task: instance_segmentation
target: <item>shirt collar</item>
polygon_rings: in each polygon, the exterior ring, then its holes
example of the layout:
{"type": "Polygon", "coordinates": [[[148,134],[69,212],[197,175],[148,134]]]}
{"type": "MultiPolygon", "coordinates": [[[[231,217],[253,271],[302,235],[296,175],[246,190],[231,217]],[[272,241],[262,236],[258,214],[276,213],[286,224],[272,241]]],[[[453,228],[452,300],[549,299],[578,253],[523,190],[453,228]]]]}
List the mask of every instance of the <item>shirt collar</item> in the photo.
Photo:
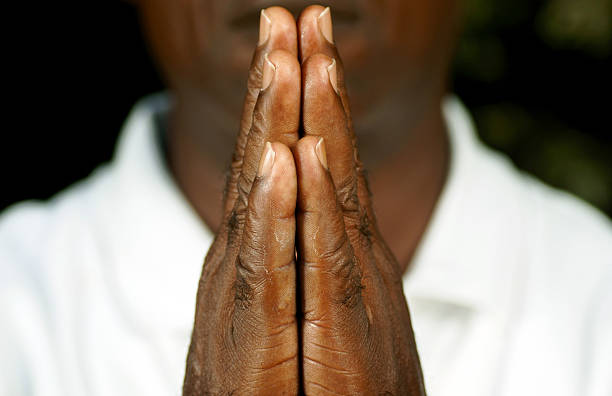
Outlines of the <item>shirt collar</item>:
{"type": "MultiPolygon", "coordinates": [[[[198,281],[204,257],[214,237],[180,192],[168,170],[156,134],[155,116],[169,109],[169,101],[165,95],[156,95],[145,99],[136,105],[122,131],[111,170],[115,177],[111,179],[113,193],[100,213],[110,221],[108,226],[110,245],[109,273],[119,285],[118,290],[131,317],[159,328],[191,329],[198,281]]],[[[404,288],[409,299],[418,299],[472,309],[495,309],[507,297],[510,262],[517,257],[506,248],[507,239],[514,236],[508,232],[516,222],[512,215],[512,183],[501,183],[499,168],[510,166],[478,142],[472,120],[458,99],[450,96],[443,105],[451,149],[451,158],[448,178],[429,225],[416,253],[411,270],[404,278],[404,288]]]]}
{"type": "Polygon", "coordinates": [[[107,272],[117,286],[115,292],[135,324],[144,323],[150,328],[182,330],[191,328],[198,282],[205,255],[212,242],[213,234],[204,224],[179,190],[167,168],[156,131],[155,118],[161,113],[168,111],[169,101],[165,95],[160,94],[146,98],[136,105],[127,120],[120,135],[114,159],[109,170],[111,176],[108,201],[101,205],[102,222],[107,225],[109,246],[102,249],[109,255],[107,272]]]}
{"type": "Polygon", "coordinates": [[[513,239],[517,238],[516,230],[520,229],[515,197],[516,191],[513,178],[514,172],[507,172],[511,166],[505,158],[492,152],[481,144],[477,139],[473,122],[466,110],[456,97],[448,97],[443,104],[443,110],[446,121],[451,151],[450,169],[447,181],[427,229],[416,253],[411,269],[404,277],[404,288],[409,300],[418,299],[457,306],[473,310],[493,310],[508,302],[517,253],[507,247],[518,246],[513,239]]]}

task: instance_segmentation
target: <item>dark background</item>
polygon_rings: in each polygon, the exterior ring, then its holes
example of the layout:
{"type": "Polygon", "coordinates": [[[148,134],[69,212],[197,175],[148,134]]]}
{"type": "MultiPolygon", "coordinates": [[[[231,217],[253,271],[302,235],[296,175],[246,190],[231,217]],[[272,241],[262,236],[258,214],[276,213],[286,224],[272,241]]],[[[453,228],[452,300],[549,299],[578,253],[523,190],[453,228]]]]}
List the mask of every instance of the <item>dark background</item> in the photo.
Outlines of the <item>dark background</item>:
{"type": "MultiPolygon", "coordinates": [[[[610,118],[611,106],[612,0],[466,0],[466,28],[458,49],[453,75],[453,89],[473,112],[482,139],[489,145],[507,153],[518,166],[552,185],[571,191],[612,215],[612,130],[610,118]]],[[[4,6],[3,91],[5,98],[0,156],[0,210],[14,202],[26,199],[45,199],[87,175],[99,164],[111,159],[117,135],[133,104],[144,95],[161,90],[163,86],[151,64],[139,30],[136,14],[131,6],[119,0],[53,2],[13,2],[4,6]]]]}

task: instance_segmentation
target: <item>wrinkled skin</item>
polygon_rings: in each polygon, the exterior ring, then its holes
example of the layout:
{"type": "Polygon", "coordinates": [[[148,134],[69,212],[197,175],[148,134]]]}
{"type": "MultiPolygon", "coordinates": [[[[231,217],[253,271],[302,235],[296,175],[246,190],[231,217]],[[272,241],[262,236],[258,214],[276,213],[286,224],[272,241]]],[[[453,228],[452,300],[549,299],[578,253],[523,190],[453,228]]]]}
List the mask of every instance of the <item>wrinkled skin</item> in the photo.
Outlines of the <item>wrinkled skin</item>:
{"type": "Polygon", "coordinates": [[[196,314],[183,391],[185,395],[224,394],[363,394],[424,395],[425,391],[408,309],[401,285],[401,269],[378,232],[365,176],[359,158],[344,79],[344,70],[336,46],[325,38],[324,7],[312,6],[303,11],[297,25],[289,12],[276,7],[265,10],[272,23],[270,35],[256,49],[251,68],[241,127],[226,190],[223,224],[206,258],[198,292],[196,314]],[[274,68],[267,67],[267,76],[273,75],[268,87],[263,78],[266,52],[274,68]]]}
{"type": "Polygon", "coordinates": [[[293,157],[287,146],[297,143],[300,111],[300,69],[297,59],[297,37],[294,18],[282,8],[272,8],[267,13],[275,22],[269,38],[257,48],[251,65],[240,133],[238,137],[226,193],[223,224],[205,260],[198,291],[195,321],[187,364],[183,393],[187,395],[268,393],[273,394],[296,394],[298,389],[298,324],[296,316],[295,219],[297,184],[293,157]],[[258,175],[258,167],[265,142],[274,141],[275,160],[273,170],[266,176],[258,175]],[[279,65],[274,80],[266,90],[261,91],[264,56],[267,52],[270,61],[279,65]]]}

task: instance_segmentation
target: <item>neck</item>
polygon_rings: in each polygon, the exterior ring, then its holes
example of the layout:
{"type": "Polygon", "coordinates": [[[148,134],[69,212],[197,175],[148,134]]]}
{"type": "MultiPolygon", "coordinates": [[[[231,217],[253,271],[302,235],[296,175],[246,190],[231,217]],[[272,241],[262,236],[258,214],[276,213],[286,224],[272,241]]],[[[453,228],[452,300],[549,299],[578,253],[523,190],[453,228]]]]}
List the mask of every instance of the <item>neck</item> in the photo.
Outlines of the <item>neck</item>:
{"type": "Polygon", "coordinates": [[[230,163],[239,125],[239,119],[227,116],[227,111],[219,106],[217,102],[205,96],[198,96],[182,97],[178,96],[174,101],[169,120],[168,143],[168,159],[170,168],[179,187],[198,215],[211,230],[215,231],[219,228],[222,216],[222,198],[225,181],[226,173],[230,163]]]}
{"type": "MultiPolygon", "coordinates": [[[[375,130],[386,132],[359,136],[361,158],[370,172],[370,183],[379,230],[405,272],[426,228],[445,181],[447,172],[449,153],[446,131],[439,98],[430,106],[421,106],[418,112],[421,116],[417,117],[398,108],[389,109],[394,114],[382,114],[375,130]]],[[[228,112],[206,97],[179,98],[175,100],[169,122],[168,148],[169,164],[179,187],[200,217],[210,229],[217,230],[221,222],[222,196],[226,173],[234,146],[240,118],[227,116],[228,112]]]]}
{"type": "Polygon", "coordinates": [[[383,238],[397,259],[403,272],[407,270],[432,214],[446,180],[449,161],[449,149],[445,123],[439,103],[431,108],[430,114],[426,114],[406,136],[403,143],[387,155],[385,159],[377,162],[370,169],[370,185],[379,229],[383,238]]]}

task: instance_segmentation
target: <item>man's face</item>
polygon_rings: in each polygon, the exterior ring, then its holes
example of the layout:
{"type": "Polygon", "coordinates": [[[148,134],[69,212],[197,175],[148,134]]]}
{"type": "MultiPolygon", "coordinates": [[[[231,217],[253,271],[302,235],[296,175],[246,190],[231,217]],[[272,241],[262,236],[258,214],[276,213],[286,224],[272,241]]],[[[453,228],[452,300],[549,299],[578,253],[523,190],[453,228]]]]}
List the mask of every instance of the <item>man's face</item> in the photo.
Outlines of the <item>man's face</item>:
{"type": "MultiPolygon", "coordinates": [[[[442,93],[453,44],[457,29],[458,0],[330,0],[323,4],[331,6],[334,25],[334,36],[344,63],[355,123],[358,130],[361,121],[366,124],[385,112],[389,103],[401,96],[417,109],[442,93]]],[[[138,0],[144,29],[155,57],[170,87],[177,95],[188,98],[202,94],[215,99],[224,110],[239,116],[246,85],[247,71],[257,39],[260,10],[273,5],[284,6],[297,17],[301,10],[313,2],[304,0],[281,1],[235,0],[138,0]]]]}

